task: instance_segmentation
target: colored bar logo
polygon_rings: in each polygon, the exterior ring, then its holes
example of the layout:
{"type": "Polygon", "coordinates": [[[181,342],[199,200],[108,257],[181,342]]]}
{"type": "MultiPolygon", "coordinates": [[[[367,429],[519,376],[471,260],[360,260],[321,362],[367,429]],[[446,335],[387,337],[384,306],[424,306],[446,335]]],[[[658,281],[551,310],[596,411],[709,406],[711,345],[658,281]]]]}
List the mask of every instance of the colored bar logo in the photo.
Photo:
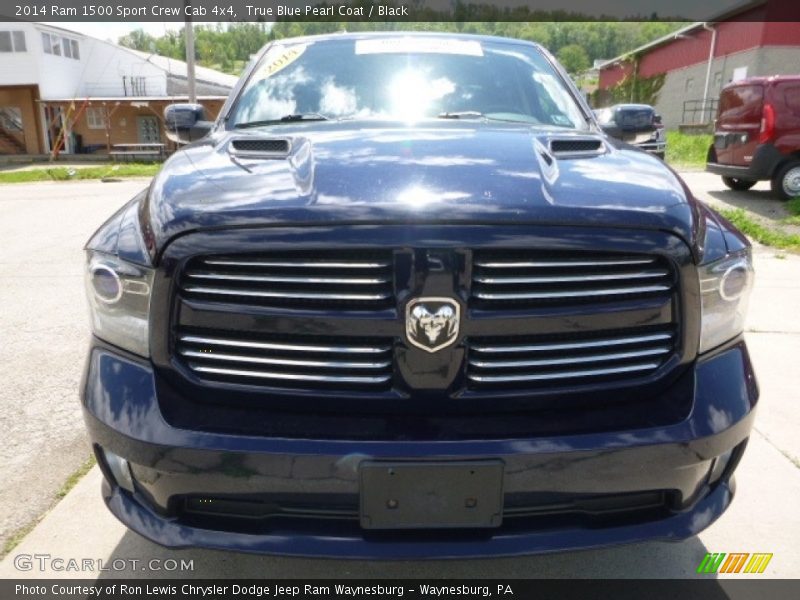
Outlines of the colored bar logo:
{"type": "Polygon", "coordinates": [[[718,573],[729,574],[748,573],[759,574],[764,572],[767,566],[773,557],[773,553],[707,553],[698,567],[696,572],[700,574],[713,574],[718,573]]]}

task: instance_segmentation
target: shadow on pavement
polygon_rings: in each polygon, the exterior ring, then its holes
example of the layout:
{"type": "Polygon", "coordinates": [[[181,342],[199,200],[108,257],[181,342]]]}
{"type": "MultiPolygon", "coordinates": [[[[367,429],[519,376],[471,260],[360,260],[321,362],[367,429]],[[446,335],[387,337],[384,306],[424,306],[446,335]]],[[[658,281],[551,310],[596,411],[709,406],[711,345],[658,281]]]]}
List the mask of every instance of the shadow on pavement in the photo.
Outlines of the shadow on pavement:
{"type": "Polygon", "coordinates": [[[696,569],[708,550],[696,536],[680,543],[654,542],[591,550],[513,558],[457,560],[384,561],[292,558],[255,555],[196,549],[174,550],[158,546],[128,530],[106,563],[112,566],[115,559],[137,559],[142,564],[154,559],[184,561],[193,561],[193,569],[189,571],[106,571],[99,578],[176,577],[181,579],[268,578],[383,578],[459,578],[686,578],[696,576],[696,569]]]}
{"type": "Polygon", "coordinates": [[[718,202],[726,205],[730,208],[742,208],[768,221],[778,221],[790,215],[784,202],[775,198],[769,190],[758,189],[744,192],[730,190],[710,191],[706,193],[718,202]]]}

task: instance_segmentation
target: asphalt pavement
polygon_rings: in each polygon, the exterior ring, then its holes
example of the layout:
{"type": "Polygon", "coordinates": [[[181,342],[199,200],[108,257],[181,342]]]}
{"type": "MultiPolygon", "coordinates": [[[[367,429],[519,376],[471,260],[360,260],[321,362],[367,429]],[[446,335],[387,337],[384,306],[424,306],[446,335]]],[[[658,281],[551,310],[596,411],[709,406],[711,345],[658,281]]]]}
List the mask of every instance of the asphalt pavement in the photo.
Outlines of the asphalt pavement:
{"type": "MultiPolygon", "coordinates": [[[[99,490],[101,476],[96,467],[0,562],[0,577],[155,577],[175,575],[168,558],[191,563],[192,570],[177,573],[183,578],[265,577],[692,577],[706,552],[768,552],[774,555],[763,577],[800,578],[800,524],[795,511],[800,492],[800,389],[795,357],[800,356],[800,323],[793,310],[800,305],[800,257],[756,246],[756,285],[751,301],[746,335],[762,392],[755,429],[737,474],[738,491],[730,509],[714,524],[698,536],[681,543],[653,542],[612,548],[510,559],[442,561],[370,561],[318,560],[256,556],[193,549],[177,551],[161,548],[126,530],[104,509],[99,490]],[[60,570],[48,559],[33,560],[31,570],[22,570],[34,554],[64,559],[92,559],[95,570],[60,570]],[[161,559],[162,571],[143,570],[151,559],[161,559]]],[[[83,300],[81,247],[93,230],[114,210],[145,185],[145,180],[117,183],[85,182],[0,185],[0,235],[4,245],[0,266],[0,319],[3,342],[0,346],[0,429],[6,437],[0,448],[0,539],[45,511],[62,482],[89,454],[76,394],[88,335],[87,310],[83,300]]],[[[728,196],[717,178],[701,173],[688,173],[685,178],[697,195],[713,204],[728,196]]],[[[764,193],[758,186],[754,192],[756,200],[764,193]]],[[[732,203],[752,201],[737,196],[732,203]]]]}

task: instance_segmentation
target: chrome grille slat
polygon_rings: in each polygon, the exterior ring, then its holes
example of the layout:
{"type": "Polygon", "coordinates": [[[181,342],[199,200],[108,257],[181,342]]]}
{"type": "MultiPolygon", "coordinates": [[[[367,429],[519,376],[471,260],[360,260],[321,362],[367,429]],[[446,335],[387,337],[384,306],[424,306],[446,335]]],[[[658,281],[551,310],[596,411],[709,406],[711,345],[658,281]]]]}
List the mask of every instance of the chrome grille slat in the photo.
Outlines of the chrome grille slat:
{"type": "Polygon", "coordinates": [[[476,276],[474,280],[482,283],[499,284],[530,284],[553,283],[578,282],[585,281],[608,281],[624,279],[640,279],[657,278],[666,276],[669,273],[663,269],[658,271],[645,271],[634,273],[588,275],[566,276],[534,277],[496,277],[476,276]]]}
{"type": "Polygon", "coordinates": [[[587,290],[568,290],[556,292],[505,292],[491,293],[478,291],[473,294],[476,298],[488,300],[517,300],[540,299],[579,298],[583,298],[597,296],[607,296],[624,295],[666,291],[670,290],[670,286],[666,285],[652,285],[648,286],[636,286],[621,288],[606,288],[587,290]]]}
{"type": "Polygon", "coordinates": [[[472,380],[477,382],[494,383],[528,382],[535,381],[592,377],[654,370],[661,364],[657,362],[651,362],[638,364],[587,370],[537,373],[509,375],[480,375],[471,373],[467,376],[472,380]]]}
{"type": "Polygon", "coordinates": [[[655,258],[636,258],[634,259],[583,260],[553,260],[519,261],[489,262],[478,260],[474,262],[475,266],[491,268],[537,268],[560,267],[583,267],[637,265],[643,265],[655,263],[655,258]]]}
{"type": "Polygon", "coordinates": [[[390,297],[390,293],[366,294],[334,293],[325,292],[315,293],[314,292],[257,290],[212,287],[196,285],[189,285],[184,287],[184,291],[192,293],[228,296],[240,296],[258,298],[291,299],[306,300],[341,300],[364,301],[384,300],[390,297]]]}
{"type": "Polygon", "coordinates": [[[471,344],[471,350],[486,353],[529,352],[540,352],[570,350],[577,349],[581,350],[614,346],[670,340],[673,336],[668,333],[657,333],[644,335],[610,338],[596,339],[577,342],[532,344],[499,346],[490,346],[479,344],[471,344]]]}
{"type": "Polygon", "coordinates": [[[506,361],[498,361],[470,360],[469,363],[474,366],[485,368],[512,368],[565,365],[567,364],[609,361],[613,361],[630,358],[639,358],[666,354],[671,351],[671,347],[657,347],[659,348],[644,349],[635,351],[585,356],[575,356],[567,358],[541,359],[506,361]]]}
{"type": "Polygon", "coordinates": [[[352,285],[365,285],[386,283],[390,281],[386,278],[331,278],[309,277],[299,277],[272,275],[226,274],[201,272],[187,272],[187,276],[191,278],[217,280],[224,281],[261,282],[290,283],[327,284],[352,285]]]}
{"type": "Polygon", "coordinates": [[[313,353],[372,354],[388,352],[392,346],[351,346],[304,344],[295,344],[241,340],[193,335],[182,335],[178,338],[184,342],[258,349],[267,350],[278,350],[313,353]]]}
{"type": "Polygon", "coordinates": [[[270,261],[248,260],[205,259],[202,263],[212,266],[266,267],[287,268],[309,268],[314,269],[318,268],[323,269],[327,268],[348,269],[354,268],[359,269],[364,269],[385,268],[391,266],[391,261],[370,262],[358,261],[347,262],[303,261],[270,261]]]}
{"type": "Polygon", "coordinates": [[[234,369],[215,367],[211,367],[189,363],[190,368],[199,373],[217,374],[231,376],[278,380],[283,380],[307,382],[332,383],[371,384],[381,384],[389,381],[391,375],[377,376],[350,376],[307,374],[299,374],[280,372],[256,371],[241,369],[234,369]]]}
{"type": "Polygon", "coordinates": [[[260,357],[214,353],[205,353],[192,350],[180,349],[179,354],[186,357],[193,358],[211,359],[217,361],[240,362],[258,364],[325,368],[330,369],[385,369],[391,365],[390,361],[366,363],[362,362],[323,361],[282,358],[260,357]]]}

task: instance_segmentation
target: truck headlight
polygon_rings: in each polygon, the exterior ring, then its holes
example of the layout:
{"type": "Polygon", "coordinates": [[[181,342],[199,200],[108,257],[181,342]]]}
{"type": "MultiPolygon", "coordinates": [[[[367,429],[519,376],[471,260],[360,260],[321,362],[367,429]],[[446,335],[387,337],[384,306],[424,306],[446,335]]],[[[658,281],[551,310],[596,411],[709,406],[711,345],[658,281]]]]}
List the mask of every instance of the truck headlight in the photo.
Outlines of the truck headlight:
{"type": "Polygon", "coordinates": [[[699,352],[703,353],[723,343],[741,333],[744,328],[744,321],[754,274],[750,249],[731,254],[720,260],[698,268],[701,297],[702,316],[701,333],[699,352]]]}
{"type": "Polygon", "coordinates": [[[110,343],[145,357],[149,356],[149,318],[150,300],[154,270],[121,260],[115,256],[89,250],[87,254],[87,262],[85,278],[93,331],[96,336],[110,343]]]}

